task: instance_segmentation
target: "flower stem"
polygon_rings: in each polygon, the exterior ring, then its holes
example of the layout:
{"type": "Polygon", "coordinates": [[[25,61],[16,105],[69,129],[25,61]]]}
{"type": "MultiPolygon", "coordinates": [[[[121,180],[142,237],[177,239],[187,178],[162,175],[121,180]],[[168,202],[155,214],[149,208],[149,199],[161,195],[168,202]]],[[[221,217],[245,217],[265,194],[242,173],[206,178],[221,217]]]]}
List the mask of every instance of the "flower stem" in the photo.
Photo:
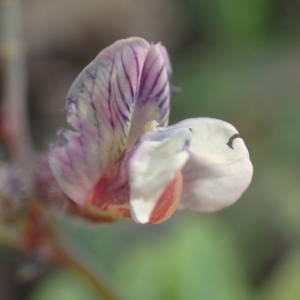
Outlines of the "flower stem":
{"type": "MultiPolygon", "coordinates": [[[[32,175],[34,163],[34,152],[31,139],[29,123],[27,116],[27,81],[25,55],[26,54],[22,33],[23,24],[22,13],[22,0],[2,0],[0,4],[1,19],[2,23],[0,27],[1,42],[0,57],[2,59],[4,67],[4,89],[2,107],[1,106],[0,125],[4,127],[0,129],[0,138],[3,138],[12,160],[15,163],[24,171],[24,175],[28,181],[30,187],[32,184],[32,175]]],[[[101,298],[108,300],[116,300],[121,299],[107,284],[98,273],[93,271],[91,266],[82,261],[81,257],[66,250],[61,245],[51,222],[47,222],[48,217],[43,211],[43,209],[38,208],[38,215],[29,211],[27,233],[31,239],[25,240],[30,247],[27,249],[21,249],[27,244],[21,245],[18,241],[5,231],[0,232],[0,235],[3,243],[11,247],[29,254],[44,248],[50,250],[49,261],[61,264],[67,267],[78,274],[90,284],[101,298]]]]}
{"type": "Polygon", "coordinates": [[[112,300],[122,300],[110,286],[102,273],[95,269],[86,257],[84,257],[83,252],[76,248],[79,246],[71,242],[68,237],[63,236],[63,232],[56,227],[55,218],[42,206],[40,201],[35,201],[32,205],[28,214],[24,233],[25,242],[24,244],[28,254],[37,253],[44,253],[43,260],[66,267],[67,268],[78,275],[88,283],[101,298],[99,299],[112,300]]]}
{"type": "Polygon", "coordinates": [[[0,6],[1,18],[1,46],[0,53],[4,68],[4,73],[3,98],[1,116],[1,133],[11,158],[25,173],[26,178],[30,181],[33,167],[33,150],[27,113],[27,77],[25,57],[25,47],[23,39],[23,35],[22,0],[2,0],[0,6]]]}
{"type": "Polygon", "coordinates": [[[110,287],[107,282],[107,280],[104,280],[103,277],[98,274],[91,269],[91,266],[89,266],[85,263],[77,256],[72,253],[61,248],[57,248],[56,253],[58,257],[58,262],[66,267],[75,273],[76,273],[93,287],[94,291],[102,298],[108,300],[121,300],[121,298],[117,295],[115,293],[110,287]]]}

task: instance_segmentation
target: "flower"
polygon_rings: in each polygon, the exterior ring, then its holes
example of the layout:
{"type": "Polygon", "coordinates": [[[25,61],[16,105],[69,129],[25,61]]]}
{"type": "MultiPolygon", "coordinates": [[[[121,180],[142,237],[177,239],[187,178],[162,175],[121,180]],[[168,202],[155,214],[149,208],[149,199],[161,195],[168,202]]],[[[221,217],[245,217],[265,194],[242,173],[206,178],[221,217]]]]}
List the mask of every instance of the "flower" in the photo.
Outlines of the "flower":
{"type": "Polygon", "coordinates": [[[49,166],[56,183],[68,200],[70,205],[69,211],[91,218],[113,220],[124,218],[130,218],[140,223],[159,223],[165,221],[179,208],[186,208],[202,212],[212,212],[230,205],[237,201],[248,186],[252,177],[252,166],[246,146],[234,126],[224,121],[210,118],[194,118],[185,120],[167,127],[170,107],[170,86],[171,66],[166,49],[160,44],[151,44],[141,38],[134,37],[118,41],[101,51],[97,56],[79,75],[69,90],[65,108],[67,121],[73,130],[63,129],[59,131],[59,141],[53,145],[48,154],[49,166]]]}

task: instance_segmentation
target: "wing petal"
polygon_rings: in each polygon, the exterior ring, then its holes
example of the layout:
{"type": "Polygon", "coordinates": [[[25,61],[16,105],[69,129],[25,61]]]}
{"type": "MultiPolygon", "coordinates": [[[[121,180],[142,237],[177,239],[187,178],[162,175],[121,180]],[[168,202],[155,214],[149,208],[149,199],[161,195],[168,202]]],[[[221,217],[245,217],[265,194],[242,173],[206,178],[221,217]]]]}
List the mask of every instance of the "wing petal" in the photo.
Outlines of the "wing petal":
{"type": "Polygon", "coordinates": [[[137,144],[132,156],[129,161],[129,166],[130,204],[132,216],[137,222],[146,223],[150,221],[151,215],[162,195],[170,183],[175,179],[176,175],[187,161],[189,155],[187,151],[187,147],[189,143],[190,135],[190,130],[183,128],[167,128],[151,132],[147,132],[140,140],[137,144]]]}

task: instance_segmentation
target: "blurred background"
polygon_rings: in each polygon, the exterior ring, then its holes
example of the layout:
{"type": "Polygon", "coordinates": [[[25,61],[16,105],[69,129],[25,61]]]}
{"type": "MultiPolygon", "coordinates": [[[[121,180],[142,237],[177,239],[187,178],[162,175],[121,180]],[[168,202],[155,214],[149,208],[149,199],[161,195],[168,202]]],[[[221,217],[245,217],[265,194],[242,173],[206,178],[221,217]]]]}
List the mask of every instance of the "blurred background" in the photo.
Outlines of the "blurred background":
{"type": "MultiPolygon", "coordinates": [[[[239,129],[249,148],[255,172],[253,181],[249,189],[237,204],[221,212],[209,215],[181,212],[163,225],[143,226],[126,221],[111,225],[95,226],[62,216],[58,216],[67,237],[82,250],[95,266],[102,266],[116,288],[131,300],[251,300],[300,300],[300,157],[300,2],[296,0],[134,0],[43,0],[23,0],[24,31],[27,53],[29,112],[35,143],[38,149],[43,149],[54,139],[57,128],[64,124],[63,106],[68,88],[80,70],[104,47],[118,39],[133,36],[140,36],[152,41],[160,41],[169,49],[174,71],[173,83],[181,88],[181,92],[172,97],[171,123],[193,116],[209,116],[227,120],[239,129]]],[[[0,248],[0,299],[7,300],[87,300],[98,299],[83,281],[62,269],[42,265],[0,248]],[[37,276],[24,276],[28,270],[37,276]]]]}

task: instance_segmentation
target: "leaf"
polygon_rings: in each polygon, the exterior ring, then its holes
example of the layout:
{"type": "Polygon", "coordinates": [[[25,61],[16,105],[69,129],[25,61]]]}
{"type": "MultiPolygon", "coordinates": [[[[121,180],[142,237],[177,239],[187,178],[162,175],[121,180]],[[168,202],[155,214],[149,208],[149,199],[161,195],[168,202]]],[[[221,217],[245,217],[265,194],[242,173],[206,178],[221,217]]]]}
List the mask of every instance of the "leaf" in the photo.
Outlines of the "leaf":
{"type": "Polygon", "coordinates": [[[29,300],[51,300],[55,299],[66,300],[94,300],[99,299],[90,289],[84,282],[73,275],[67,272],[57,272],[50,276],[37,287],[29,298],[29,300]]]}
{"type": "Polygon", "coordinates": [[[265,288],[262,292],[262,300],[300,300],[300,286],[299,282],[300,276],[300,253],[298,248],[298,253],[291,253],[285,260],[277,269],[273,275],[266,284],[265,288]]]}
{"type": "Polygon", "coordinates": [[[249,291],[245,278],[241,261],[234,243],[228,231],[222,223],[215,224],[205,219],[183,222],[174,228],[169,236],[165,233],[164,240],[159,243],[150,240],[133,248],[127,256],[123,257],[115,273],[115,282],[121,283],[121,289],[128,294],[128,299],[136,300],[140,299],[147,300],[159,299],[186,300],[211,299],[224,300],[239,300],[248,299],[249,291]]]}

